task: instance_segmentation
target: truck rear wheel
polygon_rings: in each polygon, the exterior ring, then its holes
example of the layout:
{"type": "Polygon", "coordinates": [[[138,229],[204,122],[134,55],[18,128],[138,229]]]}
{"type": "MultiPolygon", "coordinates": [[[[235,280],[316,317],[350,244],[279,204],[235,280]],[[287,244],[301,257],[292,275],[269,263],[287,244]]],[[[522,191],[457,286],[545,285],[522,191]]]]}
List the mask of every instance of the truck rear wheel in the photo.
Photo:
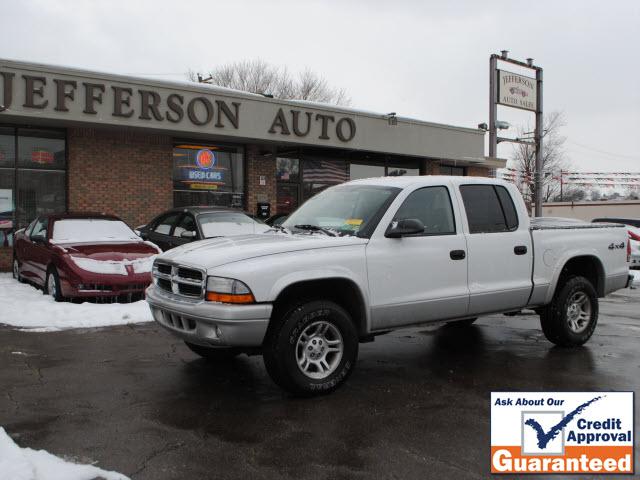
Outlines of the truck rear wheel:
{"type": "Polygon", "coordinates": [[[598,298],[594,287],[587,278],[580,276],[574,276],[567,279],[564,285],[559,285],[550,305],[543,309],[540,316],[543,333],[548,340],[557,345],[565,347],[570,347],[582,345],[590,339],[596,327],[598,318],[598,298]]]}
{"type": "Polygon", "coordinates": [[[358,353],[358,335],[350,315],[341,307],[332,301],[315,300],[302,303],[284,310],[284,314],[279,318],[274,318],[264,342],[263,355],[265,366],[273,381],[288,392],[301,396],[315,396],[329,393],[339,387],[348,377],[354,368],[358,353]]]}

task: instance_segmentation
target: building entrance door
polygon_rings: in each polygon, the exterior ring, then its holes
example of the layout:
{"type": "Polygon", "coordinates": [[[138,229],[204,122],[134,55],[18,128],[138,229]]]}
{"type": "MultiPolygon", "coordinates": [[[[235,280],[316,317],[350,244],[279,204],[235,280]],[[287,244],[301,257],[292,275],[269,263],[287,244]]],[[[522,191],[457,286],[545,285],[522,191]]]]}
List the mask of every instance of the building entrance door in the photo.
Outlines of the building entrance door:
{"type": "Polygon", "coordinates": [[[300,188],[298,184],[293,184],[277,183],[277,201],[276,212],[288,214],[295,210],[299,205],[300,194],[299,190],[300,188]]]}

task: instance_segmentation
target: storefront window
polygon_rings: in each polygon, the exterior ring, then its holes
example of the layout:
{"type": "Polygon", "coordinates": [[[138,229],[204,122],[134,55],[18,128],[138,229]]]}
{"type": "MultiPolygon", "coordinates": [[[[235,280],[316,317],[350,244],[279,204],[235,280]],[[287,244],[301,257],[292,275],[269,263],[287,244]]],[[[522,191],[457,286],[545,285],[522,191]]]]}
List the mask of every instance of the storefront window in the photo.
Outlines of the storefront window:
{"type": "Polygon", "coordinates": [[[65,193],[65,179],[66,175],[64,171],[45,171],[18,169],[17,174],[17,210],[16,212],[17,222],[20,227],[26,226],[37,216],[44,213],[51,213],[64,211],[66,203],[65,193]]]}
{"type": "Polygon", "coordinates": [[[0,168],[5,167],[15,167],[15,138],[14,129],[10,128],[0,128],[0,168]]]}
{"type": "Polygon", "coordinates": [[[13,231],[14,219],[14,200],[13,196],[14,188],[14,169],[0,169],[0,247],[7,247],[11,246],[11,235],[13,231]]]}
{"type": "Polygon", "coordinates": [[[288,182],[299,182],[299,159],[291,158],[276,158],[276,177],[277,181],[288,182]]]}
{"type": "Polygon", "coordinates": [[[390,159],[387,168],[387,176],[416,176],[420,175],[420,173],[418,161],[409,159],[403,160],[402,161],[395,159],[394,160],[390,159]]]}
{"type": "Polygon", "coordinates": [[[362,164],[356,163],[350,163],[350,179],[353,180],[359,179],[380,177],[385,176],[385,166],[383,165],[362,164]]]}
{"type": "Polygon", "coordinates": [[[204,205],[242,208],[244,195],[244,157],[241,147],[214,145],[179,144],[175,146],[173,152],[174,163],[173,174],[174,196],[174,206],[178,207],[192,205],[204,205]]]}
{"type": "Polygon", "coordinates": [[[347,163],[342,160],[305,159],[303,163],[303,179],[302,200],[305,201],[330,186],[339,184],[349,180],[348,167],[347,163]]]}
{"type": "Polygon", "coordinates": [[[466,175],[465,168],[463,167],[452,166],[446,165],[441,165],[440,168],[440,174],[442,175],[457,176],[464,176],[466,175]]]}
{"type": "Polygon", "coordinates": [[[65,142],[63,133],[49,133],[37,130],[18,129],[18,168],[39,169],[64,169],[66,165],[65,152],[65,142]]]}
{"type": "Polygon", "coordinates": [[[26,226],[37,216],[44,213],[62,212],[66,210],[66,157],[64,132],[35,129],[16,129],[4,127],[0,129],[0,247],[10,247],[13,243],[13,234],[15,230],[26,226]]]}

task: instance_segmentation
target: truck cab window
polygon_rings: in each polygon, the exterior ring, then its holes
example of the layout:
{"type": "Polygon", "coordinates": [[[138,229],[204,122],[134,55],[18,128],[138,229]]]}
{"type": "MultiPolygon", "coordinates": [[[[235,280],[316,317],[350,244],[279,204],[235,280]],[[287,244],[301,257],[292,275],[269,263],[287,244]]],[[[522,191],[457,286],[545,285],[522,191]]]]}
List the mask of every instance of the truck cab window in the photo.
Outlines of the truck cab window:
{"type": "Polygon", "coordinates": [[[435,187],[428,187],[419,189],[411,193],[405,200],[395,215],[394,220],[413,219],[418,219],[424,224],[425,228],[423,235],[438,235],[455,234],[455,225],[452,206],[449,194],[447,188],[443,186],[437,186],[435,187]]]}
{"type": "MultiPolygon", "coordinates": [[[[473,185],[460,185],[460,191],[462,196],[471,234],[478,233],[487,233],[504,232],[512,230],[508,224],[503,207],[496,190],[493,185],[486,185],[477,184],[473,185]]],[[[512,216],[509,222],[514,223],[512,216]]],[[[504,194],[509,195],[505,189],[504,194]]],[[[516,220],[517,225],[517,215],[516,220]]]]}

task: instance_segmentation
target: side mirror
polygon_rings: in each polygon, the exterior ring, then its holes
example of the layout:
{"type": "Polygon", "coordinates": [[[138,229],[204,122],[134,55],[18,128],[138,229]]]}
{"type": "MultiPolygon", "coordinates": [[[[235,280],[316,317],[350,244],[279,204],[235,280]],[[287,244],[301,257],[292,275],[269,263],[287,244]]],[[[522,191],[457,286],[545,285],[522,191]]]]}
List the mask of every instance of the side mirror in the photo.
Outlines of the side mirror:
{"type": "Polygon", "coordinates": [[[44,233],[39,233],[39,234],[31,236],[31,241],[34,243],[39,243],[44,244],[46,241],[46,237],[44,233]]]}
{"type": "Polygon", "coordinates": [[[420,220],[416,219],[402,219],[392,221],[385,233],[385,237],[390,238],[399,238],[408,235],[423,233],[425,229],[424,224],[420,220]]]}
{"type": "Polygon", "coordinates": [[[135,226],[134,233],[137,235],[143,238],[144,240],[146,225],[140,225],[136,227],[135,226]]]}
{"type": "Polygon", "coordinates": [[[189,240],[193,240],[195,239],[197,235],[195,231],[184,231],[180,234],[181,238],[189,240]]]}

